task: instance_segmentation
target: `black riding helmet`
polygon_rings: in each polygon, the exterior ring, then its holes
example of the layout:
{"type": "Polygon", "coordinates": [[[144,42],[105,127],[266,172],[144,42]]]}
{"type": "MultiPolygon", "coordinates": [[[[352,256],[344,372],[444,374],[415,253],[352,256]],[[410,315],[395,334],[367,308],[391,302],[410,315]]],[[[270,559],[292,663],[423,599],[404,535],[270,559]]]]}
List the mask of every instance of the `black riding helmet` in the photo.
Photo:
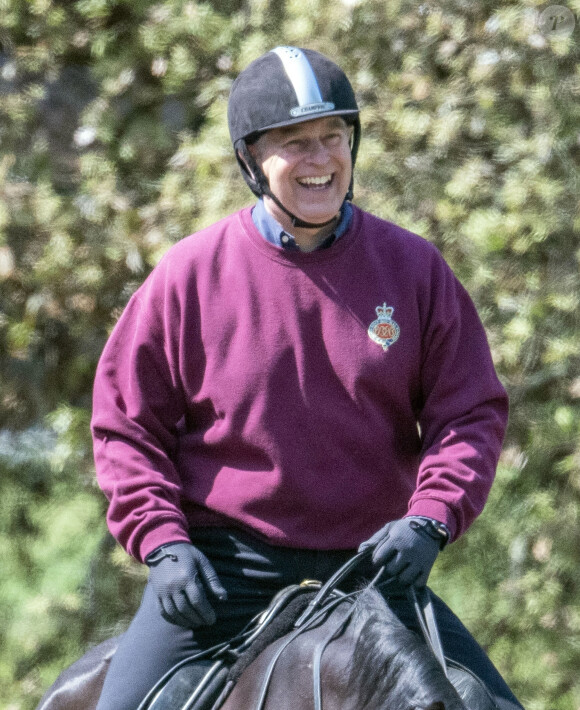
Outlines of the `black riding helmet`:
{"type": "MultiPolygon", "coordinates": [[[[318,224],[305,222],[285,208],[271,191],[267,179],[249,151],[247,146],[254,142],[267,130],[329,116],[340,116],[354,128],[351,147],[352,165],[354,169],[360,138],[359,110],[351,84],[340,67],[323,55],[312,50],[283,46],[274,49],[255,60],[238,75],[231,88],[228,106],[228,119],[230,135],[243,176],[253,193],[259,197],[267,195],[289,216],[296,227],[321,227],[328,223],[318,224]]],[[[352,199],[353,176],[345,199],[352,199]]]]}

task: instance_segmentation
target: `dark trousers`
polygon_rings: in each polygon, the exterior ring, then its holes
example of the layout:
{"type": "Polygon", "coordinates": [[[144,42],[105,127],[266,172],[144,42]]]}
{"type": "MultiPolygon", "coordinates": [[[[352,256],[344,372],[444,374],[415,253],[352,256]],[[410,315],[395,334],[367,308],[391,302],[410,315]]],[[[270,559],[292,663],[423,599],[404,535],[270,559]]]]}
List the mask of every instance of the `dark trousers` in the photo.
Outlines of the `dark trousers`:
{"type": "MultiPolygon", "coordinates": [[[[247,534],[232,530],[205,529],[192,531],[192,542],[208,556],[228,594],[228,600],[221,602],[215,600],[216,624],[192,630],[169,623],[162,618],[156,598],[150,586],[146,586],[141,605],[129,628],[122,638],[107,675],[97,710],[135,710],[155,682],[178,662],[202,650],[229,639],[244,628],[249,621],[263,610],[278,591],[286,586],[310,579],[325,581],[353,555],[355,551],[315,551],[273,547],[247,534]]],[[[448,607],[433,594],[436,617],[446,656],[466,666],[486,683],[500,710],[523,709],[482,649],[448,607]]],[[[389,605],[406,626],[420,633],[414,610],[405,597],[389,597],[389,605]]],[[[356,587],[360,585],[364,570],[354,574],[350,586],[356,587]]],[[[342,584],[343,591],[349,590],[342,584]]]]}

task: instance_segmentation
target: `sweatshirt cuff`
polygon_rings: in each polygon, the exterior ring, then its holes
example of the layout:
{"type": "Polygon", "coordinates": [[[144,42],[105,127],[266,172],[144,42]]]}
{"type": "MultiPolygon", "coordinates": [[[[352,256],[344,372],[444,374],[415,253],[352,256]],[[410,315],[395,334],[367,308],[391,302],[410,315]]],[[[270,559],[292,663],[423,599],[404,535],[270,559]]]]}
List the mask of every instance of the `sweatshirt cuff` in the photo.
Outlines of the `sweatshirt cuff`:
{"type": "Polygon", "coordinates": [[[167,521],[157,526],[144,535],[139,546],[138,555],[139,562],[144,562],[147,556],[163,545],[174,543],[185,542],[191,544],[191,539],[181,525],[175,521],[167,521]]]}

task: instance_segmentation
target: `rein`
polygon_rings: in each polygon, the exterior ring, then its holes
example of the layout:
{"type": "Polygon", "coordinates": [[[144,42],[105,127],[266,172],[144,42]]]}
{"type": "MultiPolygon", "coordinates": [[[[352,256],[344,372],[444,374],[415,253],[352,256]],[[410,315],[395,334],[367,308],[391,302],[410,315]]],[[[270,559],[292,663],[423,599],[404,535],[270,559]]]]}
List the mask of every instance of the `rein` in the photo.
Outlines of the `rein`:
{"type": "Polygon", "coordinates": [[[431,597],[426,587],[419,589],[411,587],[408,594],[413,603],[420,626],[426,641],[431,650],[441,665],[446,677],[449,679],[449,674],[440,637],[437,626],[431,597]]]}
{"type": "MultiPolygon", "coordinates": [[[[313,654],[313,688],[314,710],[322,710],[321,666],[323,653],[329,645],[343,634],[351,620],[354,609],[354,602],[361,590],[345,594],[335,587],[357,567],[361,560],[370,554],[371,550],[366,549],[351,558],[324,584],[294,624],[295,628],[276,652],[268,665],[255,710],[263,710],[275,667],[285,650],[303,633],[314,627],[317,622],[345,602],[351,605],[345,616],[316,647],[313,654]]],[[[411,586],[408,595],[414,607],[422,632],[429,647],[436,657],[448,678],[448,671],[440,638],[435,619],[431,598],[427,588],[417,589],[411,586]]],[[[368,586],[376,588],[384,572],[382,567],[368,586]]],[[[392,580],[386,579],[381,584],[387,584],[392,580]]]]}
{"type": "Polygon", "coordinates": [[[339,624],[336,629],[331,632],[326,639],[319,643],[315,650],[313,658],[313,686],[314,704],[315,710],[322,710],[321,664],[323,653],[327,646],[334,640],[340,637],[347,627],[350,622],[352,614],[354,610],[354,604],[352,604],[345,618],[339,624]]]}
{"type": "MultiPolygon", "coordinates": [[[[300,626],[290,633],[283,644],[277,650],[270,662],[266,671],[258,702],[256,706],[256,710],[263,710],[274,670],[278,661],[283,653],[292,642],[302,634],[307,631],[331,611],[347,600],[351,600],[359,592],[354,592],[348,595],[341,594],[328,602],[325,606],[314,613],[300,626]]],[[[325,644],[325,647],[334,637],[334,632],[325,644]]],[[[350,617],[351,609],[348,615],[350,617]]],[[[317,681],[315,677],[315,686],[317,681]]]]}

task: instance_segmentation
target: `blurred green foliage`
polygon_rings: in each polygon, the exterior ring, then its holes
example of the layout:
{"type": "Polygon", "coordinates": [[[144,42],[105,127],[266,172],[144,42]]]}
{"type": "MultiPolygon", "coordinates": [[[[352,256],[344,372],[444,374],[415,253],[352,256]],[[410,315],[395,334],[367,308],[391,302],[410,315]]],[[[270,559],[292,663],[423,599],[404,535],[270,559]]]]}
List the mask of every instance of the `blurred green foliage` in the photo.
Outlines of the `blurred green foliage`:
{"type": "MultiPolygon", "coordinates": [[[[334,56],[352,78],[361,104],[364,133],[356,176],[355,199],[361,206],[417,232],[436,243],[473,296],[486,326],[498,370],[512,397],[511,423],[489,506],[468,534],[442,554],[432,576],[433,585],[471,628],[529,710],[577,710],[580,706],[580,546],[580,189],[580,26],[567,36],[540,30],[538,16],[547,5],[529,0],[503,2],[344,0],[0,0],[0,681],[1,705],[9,710],[31,709],[56,675],[90,645],[120,630],[137,605],[145,574],[111,542],[104,525],[105,500],[95,486],[88,426],[93,372],[104,341],[126,301],[170,244],[252,200],[233,159],[224,116],[232,77],[252,59],[279,43],[307,46],[334,56]]],[[[566,2],[578,20],[580,1],[566,2]]]]}

